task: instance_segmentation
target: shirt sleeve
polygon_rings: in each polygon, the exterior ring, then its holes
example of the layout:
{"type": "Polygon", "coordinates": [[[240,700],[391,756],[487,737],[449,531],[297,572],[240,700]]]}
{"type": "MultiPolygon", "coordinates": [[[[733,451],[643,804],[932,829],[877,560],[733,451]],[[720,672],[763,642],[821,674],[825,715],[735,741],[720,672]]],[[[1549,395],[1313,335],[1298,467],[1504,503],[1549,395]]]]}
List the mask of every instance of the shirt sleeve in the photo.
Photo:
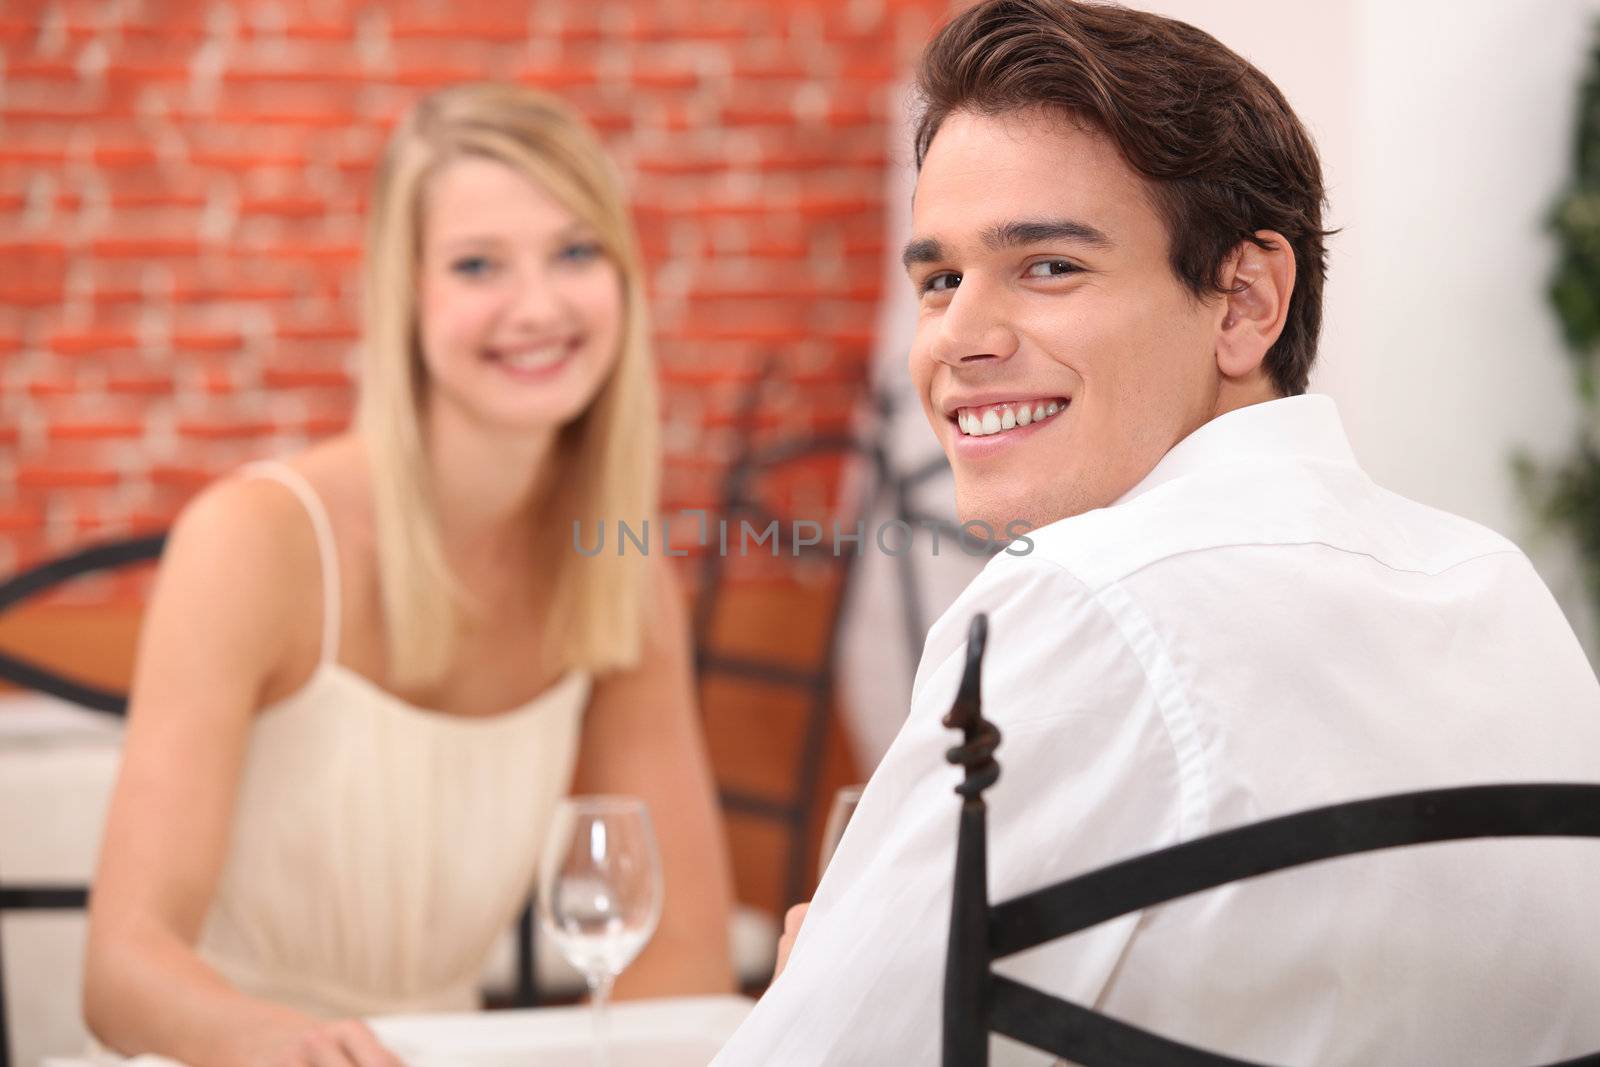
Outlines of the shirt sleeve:
{"type": "MultiPolygon", "coordinates": [[[[1151,683],[1150,655],[1160,653],[1157,634],[1130,634],[1131,601],[1106,601],[1054,562],[1002,556],[994,561],[930,631],[907,722],[874,773],[811,906],[788,965],[714,1063],[718,1066],[937,1064],[940,1050],[941,1003],[959,804],[954,788],[962,774],[943,755],[960,736],[941,725],[964,668],[966,629],[976,612],[990,615],[982,691],[984,714],[1001,729],[999,782],[988,791],[989,896],[997,902],[1178,839],[1183,819],[1180,762],[1162,704],[1182,697],[1151,683]]],[[[1069,1000],[1092,1005],[1111,980],[1139,919],[1133,914],[999,962],[997,971],[1069,1000]]],[[[1050,1064],[1053,1057],[997,1040],[991,1060],[996,1066],[1050,1064]]]]}

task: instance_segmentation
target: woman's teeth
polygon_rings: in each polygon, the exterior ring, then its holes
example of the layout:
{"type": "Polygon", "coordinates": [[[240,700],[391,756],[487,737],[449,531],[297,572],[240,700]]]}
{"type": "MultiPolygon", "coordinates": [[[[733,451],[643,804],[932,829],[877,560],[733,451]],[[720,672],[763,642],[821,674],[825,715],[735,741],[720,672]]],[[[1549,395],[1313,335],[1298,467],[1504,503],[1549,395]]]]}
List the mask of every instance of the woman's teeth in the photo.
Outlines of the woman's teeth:
{"type": "Polygon", "coordinates": [[[494,354],[498,360],[514,370],[530,371],[543,369],[556,365],[566,358],[570,351],[570,345],[563,343],[516,350],[499,350],[494,354]]]}
{"type": "Polygon", "coordinates": [[[991,405],[980,408],[962,408],[957,410],[957,422],[962,434],[966,436],[984,436],[1000,433],[1042,421],[1055,415],[1067,406],[1066,402],[1055,400],[1038,400],[1029,402],[1019,402],[991,405]]]}

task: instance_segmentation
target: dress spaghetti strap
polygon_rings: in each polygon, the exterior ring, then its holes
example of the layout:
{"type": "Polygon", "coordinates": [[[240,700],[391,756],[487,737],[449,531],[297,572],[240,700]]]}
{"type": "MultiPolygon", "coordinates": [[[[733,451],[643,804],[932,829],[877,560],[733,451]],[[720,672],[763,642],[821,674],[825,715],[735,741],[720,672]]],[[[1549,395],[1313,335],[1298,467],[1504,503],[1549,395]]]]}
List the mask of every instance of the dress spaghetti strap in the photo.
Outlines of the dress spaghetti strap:
{"type": "Polygon", "coordinates": [[[279,461],[260,461],[246,465],[240,471],[241,476],[270,478],[285,486],[296,496],[308,514],[318,543],[323,593],[323,624],[320,663],[336,663],[339,644],[341,612],[339,572],[336,547],[329,518],[324,504],[307,479],[291,467],[279,461]]]}

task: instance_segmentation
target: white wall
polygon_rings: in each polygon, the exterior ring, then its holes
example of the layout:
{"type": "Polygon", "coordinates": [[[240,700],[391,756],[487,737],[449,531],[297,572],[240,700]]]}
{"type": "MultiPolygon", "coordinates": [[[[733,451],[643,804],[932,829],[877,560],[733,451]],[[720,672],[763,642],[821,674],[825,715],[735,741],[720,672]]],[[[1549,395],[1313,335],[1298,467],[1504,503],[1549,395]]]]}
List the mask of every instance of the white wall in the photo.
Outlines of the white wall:
{"type": "Polygon", "coordinates": [[[1192,22],[1247,57],[1279,85],[1318,141],[1330,187],[1330,225],[1345,228],[1332,239],[1324,340],[1312,388],[1337,398],[1357,455],[1377,481],[1407,496],[1473,518],[1514,538],[1528,550],[1582,633],[1592,631],[1570,549],[1538,532],[1516,496],[1508,459],[1517,446],[1549,458],[1567,449],[1580,421],[1556,321],[1544,295],[1554,253],[1541,221],[1568,174],[1577,88],[1598,0],[1277,0],[1133,0],[1135,5],[1192,22]]]}

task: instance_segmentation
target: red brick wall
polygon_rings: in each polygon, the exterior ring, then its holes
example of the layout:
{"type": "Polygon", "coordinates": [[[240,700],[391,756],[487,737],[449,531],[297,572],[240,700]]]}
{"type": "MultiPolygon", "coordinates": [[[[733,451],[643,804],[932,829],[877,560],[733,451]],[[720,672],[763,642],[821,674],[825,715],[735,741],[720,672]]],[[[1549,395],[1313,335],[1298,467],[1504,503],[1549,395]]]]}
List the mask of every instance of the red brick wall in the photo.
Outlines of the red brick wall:
{"type": "MultiPolygon", "coordinates": [[[[391,120],[426,88],[483,76],[524,81],[563,92],[597,124],[628,181],[650,269],[666,417],[667,506],[705,506],[735,445],[734,404],[761,364],[776,356],[779,381],[759,413],[764,432],[803,432],[841,425],[861,391],[881,282],[882,183],[897,83],[945,5],[939,0],[742,0],[720,3],[553,0],[478,3],[255,0],[208,4],[154,0],[23,0],[0,11],[0,574],[93,540],[165,524],[198,487],[245,459],[288,452],[346,425],[351,408],[361,217],[375,158],[391,120]]],[[[825,496],[834,476],[825,470],[808,493],[825,496]]]]}

